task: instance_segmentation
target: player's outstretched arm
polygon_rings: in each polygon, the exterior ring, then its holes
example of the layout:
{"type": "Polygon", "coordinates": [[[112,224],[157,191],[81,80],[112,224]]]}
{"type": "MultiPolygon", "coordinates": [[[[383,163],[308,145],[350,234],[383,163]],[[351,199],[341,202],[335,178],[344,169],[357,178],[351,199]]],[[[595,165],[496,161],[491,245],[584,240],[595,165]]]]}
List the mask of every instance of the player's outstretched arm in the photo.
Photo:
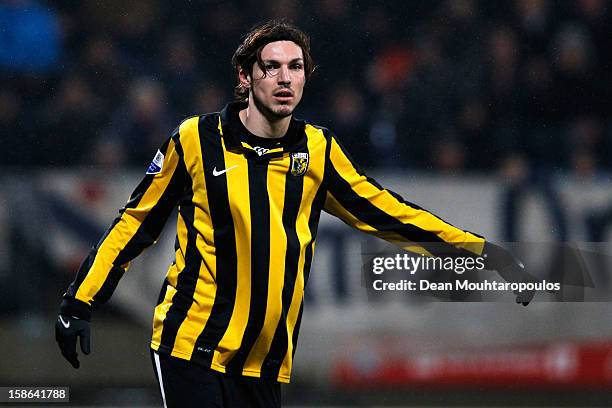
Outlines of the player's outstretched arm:
{"type": "Polygon", "coordinates": [[[381,186],[374,180],[364,174],[352,160],[335,137],[331,136],[330,141],[329,158],[326,170],[327,192],[324,210],[338,217],[351,226],[381,238],[410,250],[417,250],[421,253],[432,255],[447,255],[460,252],[469,255],[482,255],[485,239],[473,233],[460,229],[445,221],[436,215],[413,203],[406,201],[398,194],[381,186]]]}
{"type": "MultiPolygon", "coordinates": [[[[483,237],[456,227],[417,205],[406,201],[399,195],[383,187],[362,172],[349,156],[335,136],[331,134],[328,164],[326,169],[327,193],[324,209],[353,227],[393,243],[407,250],[433,256],[480,256],[486,254],[487,261],[486,268],[497,271],[505,280],[510,282],[533,281],[532,277],[524,271],[524,266],[511,253],[499,246],[486,241],[483,237]]],[[[528,304],[535,295],[531,292],[517,293],[517,303],[528,304]]]]}
{"type": "Polygon", "coordinates": [[[168,217],[184,195],[189,182],[189,177],[185,166],[180,143],[180,133],[178,128],[172,136],[162,145],[148,169],[144,178],[132,194],[126,205],[95,247],[91,251],[81,266],[74,280],[65,292],[55,324],[55,334],[62,355],[77,369],[80,365],[77,357],[76,346],[77,338],[80,338],[81,349],[85,355],[90,353],[90,328],[91,310],[107,301],[114,291],[120,279],[128,268],[131,261],[156,241],[168,217]]]}

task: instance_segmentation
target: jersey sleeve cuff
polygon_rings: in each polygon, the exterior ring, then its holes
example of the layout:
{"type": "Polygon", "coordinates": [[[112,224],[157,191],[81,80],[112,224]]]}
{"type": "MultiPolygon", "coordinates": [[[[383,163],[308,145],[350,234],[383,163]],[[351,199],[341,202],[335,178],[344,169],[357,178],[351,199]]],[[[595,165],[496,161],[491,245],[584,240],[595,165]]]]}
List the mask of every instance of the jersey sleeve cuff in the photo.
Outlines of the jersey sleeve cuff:
{"type": "Polygon", "coordinates": [[[60,314],[72,316],[76,317],[83,320],[90,321],[91,319],[91,306],[79,300],[71,298],[64,298],[60,306],[60,314]]]}

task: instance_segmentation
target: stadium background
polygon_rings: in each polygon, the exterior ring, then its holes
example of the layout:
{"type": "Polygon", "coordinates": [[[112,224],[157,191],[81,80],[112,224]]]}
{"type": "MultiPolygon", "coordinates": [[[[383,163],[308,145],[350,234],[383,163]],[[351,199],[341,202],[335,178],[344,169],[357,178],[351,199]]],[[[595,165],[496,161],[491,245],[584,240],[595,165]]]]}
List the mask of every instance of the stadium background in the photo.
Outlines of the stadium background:
{"type": "MultiPolygon", "coordinates": [[[[578,242],[609,255],[607,225],[611,219],[612,192],[609,181],[612,164],[610,108],[612,41],[609,4],[606,0],[428,1],[215,1],[171,2],[155,1],[87,2],[13,0],[0,3],[0,132],[4,148],[0,187],[0,385],[71,385],[74,404],[148,406],[156,403],[155,383],[147,352],[152,306],[172,251],[172,222],[156,247],[131,266],[112,301],[93,317],[93,351],[77,372],[61,359],[51,332],[60,296],[89,247],[94,244],[140,178],[159,145],[184,116],[219,110],[232,96],[234,77],[229,61],[242,35],[254,24],[270,18],[286,18],[310,33],[317,68],[296,115],[334,129],[356,160],[380,182],[458,225],[502,242],[578,242]]],[[[483,303],[444,303],[421,299],[367,298],[360,269],[361,236],[334,220],[324,217],[308,295],[293,384],[283,389],[286,405],[403,406],[493,405],[612,406],[612,311],[608,302],[554,303],[544,297],[524,310],[509,302],[483,303]]],[[[594,278],[607,299],[609,278],[604,270],[594,278]]]]}

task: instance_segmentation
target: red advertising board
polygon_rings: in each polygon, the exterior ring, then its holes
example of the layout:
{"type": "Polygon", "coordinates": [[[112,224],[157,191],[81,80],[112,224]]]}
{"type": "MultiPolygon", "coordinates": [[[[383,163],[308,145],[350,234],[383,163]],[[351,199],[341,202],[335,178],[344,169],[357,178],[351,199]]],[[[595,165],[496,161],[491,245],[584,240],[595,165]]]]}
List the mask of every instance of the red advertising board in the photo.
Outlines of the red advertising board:
{"type": "Polygon", "coordinates": [[[612,342],[599,342],[597,343],[562,343],[532,346],[508,347],[482,349],[468,348],[453,350],[416,352],[402,355],[389,353],[382,350],[372,353],[369,358],[346,356],[337,361],[332,370],[333,382],[340,386],[354,387],[375,386],[439,386],[491,388],[520,387],[526,388],[563,387],[612,389],[612,342]]]}

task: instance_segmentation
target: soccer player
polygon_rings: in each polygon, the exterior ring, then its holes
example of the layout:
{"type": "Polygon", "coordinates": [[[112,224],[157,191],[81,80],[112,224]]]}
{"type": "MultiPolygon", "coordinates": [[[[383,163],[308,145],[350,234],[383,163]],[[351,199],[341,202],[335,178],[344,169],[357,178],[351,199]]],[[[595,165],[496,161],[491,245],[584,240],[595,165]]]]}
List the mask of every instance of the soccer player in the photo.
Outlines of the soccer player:
{"type": "Polygon", "coordinates": [[[83,264],[64,295],[56,325],[56,339],[65,358],[78,369],[76,343],[79,336],[82,352],[89,355],[89,324],[91,311],[108,300],[131,260],[155,242],[172,210],[178,206],[175,260],[168,269],[154,313],[151,354],[165,407],[280,407],[280,383],[289,383],[303,307],[304,290],[311,264],[320,213],[323,209],[358,229],[403,246],[414,244],[435,256],[441,246],[476,256],[487,254],[487,268],[507,273],[521,269],[510,253],[478,236],[460,229],[381,186],[362,173],[330,130],[293,117],[293,112],[301,99],[305,84],[315,69],[307,35],[286,22],[272,21],[251,30],[231,59],[237,73],[236,102],[229,103],[221,112],[192,117],[183,121],[159,150],[130,199],[83,264]]]}

